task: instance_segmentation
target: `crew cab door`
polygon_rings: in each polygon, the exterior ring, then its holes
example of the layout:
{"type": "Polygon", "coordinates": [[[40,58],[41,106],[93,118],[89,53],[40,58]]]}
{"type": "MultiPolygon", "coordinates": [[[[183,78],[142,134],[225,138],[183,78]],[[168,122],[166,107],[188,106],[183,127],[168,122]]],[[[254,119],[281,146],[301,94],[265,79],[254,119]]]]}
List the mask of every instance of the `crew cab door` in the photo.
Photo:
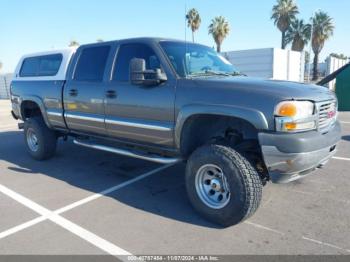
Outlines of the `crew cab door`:
{"type": "Polygon", "coordinates": [[[100,44],[96,45],[90,45],[79,48],[70,69],[70,79],[67,80],[64,90],[63,96],[65,117],[66,123],[69,129],[75,131],[82,133],[102,135],[106,135],[105,120],[105,110],[104,105],[106,78],[106,71],[110,54],[112,50],[112,46],[105,44],[100,44]]]}
{"type": "Polygon", "coordinates": [[[111,73],[111,80],[107,86],[105,111],[106,115],[106,126],[109,136],[119,139],[126,140],[143,144],[149,144],[168,147],[172,146],[174,142],[174,108],[176,80],[169,72],[163,57],[158,48],[151,44],[141,43],[125,43],[118,46],[117,51],[116,58],[114,62],[114,69],[111,73]],[[160,85],[152,86],[133,85],[130,81],[129,70],[130,59],[139,58],[145,59],[147,69],[161,68],[166,73],[168,80],[160,85]]]}

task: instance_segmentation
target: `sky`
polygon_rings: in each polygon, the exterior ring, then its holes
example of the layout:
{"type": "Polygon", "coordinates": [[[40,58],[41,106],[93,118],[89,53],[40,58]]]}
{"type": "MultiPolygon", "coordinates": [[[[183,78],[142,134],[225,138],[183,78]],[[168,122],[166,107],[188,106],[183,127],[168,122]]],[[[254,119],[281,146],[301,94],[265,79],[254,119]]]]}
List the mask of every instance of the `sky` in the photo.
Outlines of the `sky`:
{"type": "MultiPolygon", "coordinates": [[[[281,34],[270,19],[272,7],[277,0],[252,0],[248,1],[226,0],[104,0],[0,0],[0,60],[3,64],[2,73],[13,72],[17,62],[23,54],[62,48],[66,48],[71,40],[75,40],[82,44],[94,42],[98,39],[109,40],[114,40],[132,37],[149,36],[166,37],[191,40],[191,30],[186,28],[185,15],[185,10],[194,7],[199,11],[202,19],[202,24],[195,36],[195,41],[210,46],[215,46],[213,39],[208,33],[208,27],[212,18],[221,15],[228,20],[231,30],[229,36],[225,39],[222,47],[223,51],[227,51],[260,48],[280,47],[281,34]]],[[[330,52],[341,53],[350,56],[350,0],[296,0],[300,12],[299,17],[308,20],[316,10],[320,9],[327,12],[334,19],[335,27],[334,36],[326,44],[321,54],[323,60],[330,52]]]]}

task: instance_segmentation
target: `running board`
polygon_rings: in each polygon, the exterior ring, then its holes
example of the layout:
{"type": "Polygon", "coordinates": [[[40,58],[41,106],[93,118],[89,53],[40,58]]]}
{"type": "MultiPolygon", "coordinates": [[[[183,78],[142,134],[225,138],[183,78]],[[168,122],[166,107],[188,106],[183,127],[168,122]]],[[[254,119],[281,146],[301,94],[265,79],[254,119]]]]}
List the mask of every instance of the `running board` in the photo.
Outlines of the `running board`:
{"type": "Polygon", "coordinates": [[[177,158],[163,157],[155,155],[147,155],[139,154],[135,152],[129,150],[110,147],[104,145],[94,144],[77,140],[76,139],[72,142],[74,142],[74,144],[82,146],[99,150],[113,153],[121,155],[140,159],[154,162],[164,164],[173,164],[181,161],[181,159],[177,158]]]}

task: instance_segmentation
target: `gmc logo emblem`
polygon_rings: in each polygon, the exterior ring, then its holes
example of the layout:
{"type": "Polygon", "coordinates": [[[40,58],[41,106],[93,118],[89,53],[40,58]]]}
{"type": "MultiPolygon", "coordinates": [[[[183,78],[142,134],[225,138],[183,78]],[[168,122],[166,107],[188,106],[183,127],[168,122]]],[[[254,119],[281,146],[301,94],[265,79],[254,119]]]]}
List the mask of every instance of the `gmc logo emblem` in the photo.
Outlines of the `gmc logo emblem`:
{"type": "Polygon", "coordinates": [[[332,118],[336,115],[336,111],[331,111],[327,113],[328,118],[332,118]]]}

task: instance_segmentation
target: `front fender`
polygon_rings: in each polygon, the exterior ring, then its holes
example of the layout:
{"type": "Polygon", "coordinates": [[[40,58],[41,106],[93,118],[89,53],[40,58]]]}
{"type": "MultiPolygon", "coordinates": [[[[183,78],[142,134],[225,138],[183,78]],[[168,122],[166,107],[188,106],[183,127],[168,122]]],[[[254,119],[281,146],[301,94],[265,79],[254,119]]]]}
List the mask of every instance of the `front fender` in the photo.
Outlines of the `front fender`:
{"type": "Polygon", "coordinates": [[[176,120],[175,133],[175,143],[178,149],[180,147],[181,137],[181,133],[186,121],[192,116],[197,115],[216,115],[232,117],[239,118],[245,120],[254,126],[258,130],[268,130],[268,123],[263,113],[259,111],[254,109],[236,106],[231,106],[199,104],[193,104],[182,107],[178,115],[176,120]]]}
{"type": "Polygon", "coordinates": [[[20,107],[21,111],[20,112],[22,120],[25,120],[23,115],[22,114],[22,103],[28,101],[34,102],[35,103],[39,106],[42,116],[44,120],[44,121],[49,128],[51,127],[50,123],[48,120],[48,118],[45,106],[43,101],[40,97],[31,95],[21,95],[21,100],[20,107]]]}

